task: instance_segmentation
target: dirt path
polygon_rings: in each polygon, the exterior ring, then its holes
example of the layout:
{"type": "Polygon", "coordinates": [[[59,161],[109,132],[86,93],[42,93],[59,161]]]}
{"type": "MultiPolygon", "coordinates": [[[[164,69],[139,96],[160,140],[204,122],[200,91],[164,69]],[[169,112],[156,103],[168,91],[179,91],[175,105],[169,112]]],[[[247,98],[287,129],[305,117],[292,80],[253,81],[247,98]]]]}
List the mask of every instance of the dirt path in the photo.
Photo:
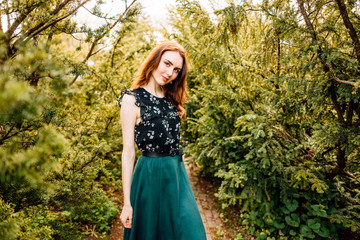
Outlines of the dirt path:
{"type": "Polygon", "coordinates": [[[216,209],[216,205],[214,193],[214,188],[195,175],[190,165],[186,164],[186,167],[192,187],[198,206],[205,228],[206,232],[207,240],[224,239],[224,238],[215,237],[217,231],[223,231],[222,227],[223,223],[216,209]]]}
{"type": "Polygon", "coordinates": [[[112,224],[111,229],[110,236],[109,240],[123,240],[123,233],[124,229],[122,224],[119,218],[120,213],[119,213],[115,220],[112,224]]]}

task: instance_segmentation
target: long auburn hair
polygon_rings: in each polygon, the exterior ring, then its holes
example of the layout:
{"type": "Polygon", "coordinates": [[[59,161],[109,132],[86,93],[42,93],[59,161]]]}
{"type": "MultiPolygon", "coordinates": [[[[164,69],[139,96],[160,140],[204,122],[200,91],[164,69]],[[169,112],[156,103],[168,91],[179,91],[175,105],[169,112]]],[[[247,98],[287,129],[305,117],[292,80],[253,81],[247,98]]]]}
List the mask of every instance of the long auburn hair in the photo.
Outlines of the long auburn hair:
{"type": "Polygon", "coordinates": [[[175,107],[180,113],[182,120],[185,120],[186,116],[186,111],[182,105],[187,102],[187,98],[188,96],[186,79],[188,72],[188,62],[185,50],[181,45],[175,42],[168,41],[161,43],[153,49],[143,63],[138,71],[135,76],[132,84],[131,89],[136,89],[148,84],[152,73],[152,71],[156,70],[159,65],[162,55],[167,51],[175,51],[179,53],[183,60],[183,65],[181,70],[178,74],[176,78],[170,84],[166,84],[161,88],[164,90],[165,96],[175,107]]]}

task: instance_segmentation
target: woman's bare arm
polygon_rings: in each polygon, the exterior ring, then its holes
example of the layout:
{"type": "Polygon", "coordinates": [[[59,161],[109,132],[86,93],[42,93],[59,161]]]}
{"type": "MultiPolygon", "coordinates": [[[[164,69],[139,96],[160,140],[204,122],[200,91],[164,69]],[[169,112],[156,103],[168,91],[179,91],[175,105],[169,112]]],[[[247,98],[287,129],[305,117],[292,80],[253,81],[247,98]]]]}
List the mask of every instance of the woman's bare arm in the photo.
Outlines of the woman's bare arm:
{"type": "Polygon", "coordinates": [[[132,207],[130,201],[130,194],[131,184],[134,166],[135,156],[134,132],[135,124],[138,117],[139,112],[139,108],[135,104],[135,97],[131,95],[125,94],[122,99],[121,109],[120,114],[121,123],[122,127],[123,143],[122,162],[122,181],[124,197],[124,206],[120,218],[126,228],[131,228],[132,216],[132,207]]]}

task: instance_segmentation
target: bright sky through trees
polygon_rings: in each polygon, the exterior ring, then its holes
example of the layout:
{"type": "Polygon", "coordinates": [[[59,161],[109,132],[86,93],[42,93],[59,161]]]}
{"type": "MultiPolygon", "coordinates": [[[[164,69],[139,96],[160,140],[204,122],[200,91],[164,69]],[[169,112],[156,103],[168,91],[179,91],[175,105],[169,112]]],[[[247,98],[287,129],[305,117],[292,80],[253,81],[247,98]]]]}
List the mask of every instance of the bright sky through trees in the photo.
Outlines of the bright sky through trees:
{"type": "MultiPolygon", "coordinates": [[[[138,2],[142,4],[143,8],[143,12],[145,16],[147,16],[155,27],[163,26],[168,27],[169,8],[175,6],[176,2],[175,0],[138,0],[138,2]]],[[[78,13],[77,18],[81,24],[92,24],[94,25],[101,24],[102,20],[95,16],[90,13],[95,3],[93,0],[89,4],[85,5],[85,8],[81,8],[78,13]]],[[[104,13],[108,13],[110,16],[120,12],[124,9],[124,1],[120,0],[107,0],[100,10],[104,13]]],[[[217,0],[199,0],[200,4],[208,11],[212,11],[212,4],[215,6],[223,6],[227,3],[225,1],[217,0]]],[[[133,1],[127,1],[127,4],[129,4],[133,1]]]]}

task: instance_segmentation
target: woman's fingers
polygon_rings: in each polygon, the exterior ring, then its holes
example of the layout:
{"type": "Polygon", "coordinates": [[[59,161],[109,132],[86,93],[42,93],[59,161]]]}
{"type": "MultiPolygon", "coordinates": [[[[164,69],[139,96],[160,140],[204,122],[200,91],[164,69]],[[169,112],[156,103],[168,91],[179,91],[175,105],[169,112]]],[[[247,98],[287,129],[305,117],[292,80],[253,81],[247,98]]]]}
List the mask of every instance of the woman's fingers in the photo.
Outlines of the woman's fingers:
{"type": "Polygon", "coordinates": [[[123,223],[124,227],[127,228],[131,228],[132,223],[130,219],[126,219],[123,223]]]}
{"type": "Polygon", "coordinates": [[[124,226],[124,227],[129,228],[131,228],[132,222],[132,218],[131,214],[130,216],[122,216],[121,214],[120,219],[121,221],[124,226]]]}
{"type": "Polygon", "coordinates": [[[121,221],[125,228],[131,228],[132,224],[133,212],[132,207],[127,206],[125,207],[124,207],[121,213],[120,218],[121,221]]]}
{"type": "Polygon", "coordinates": [[[131,228],[131,224],[130,223],[126,224],[125,228],[126,227],[127,228],[131,228]]]}

